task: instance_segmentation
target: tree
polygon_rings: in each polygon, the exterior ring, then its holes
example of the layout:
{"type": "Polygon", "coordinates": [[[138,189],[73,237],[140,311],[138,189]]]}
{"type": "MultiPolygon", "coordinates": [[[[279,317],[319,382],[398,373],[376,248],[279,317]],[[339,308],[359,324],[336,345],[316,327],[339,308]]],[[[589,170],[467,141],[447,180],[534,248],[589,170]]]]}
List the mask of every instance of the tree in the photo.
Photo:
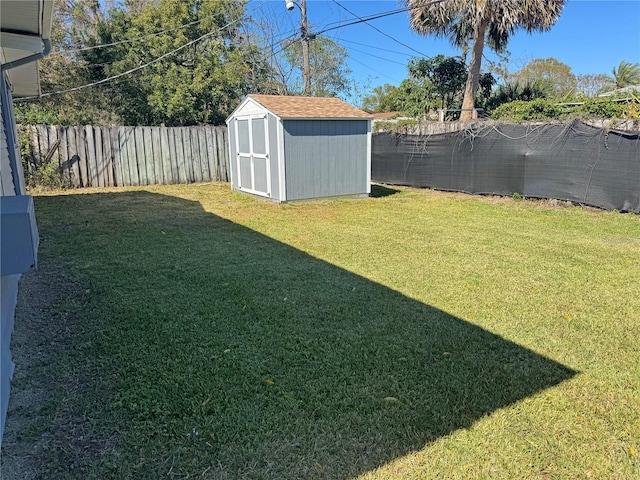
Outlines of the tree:
{"type": "Polygon", "coordinates": [[[606,90],[612,83],[610,77],[605,74],[585,74],[576,76],[576,93],[589,97],[593,97],[600,92],[606,90]]]}
{"type": "MultiPolygon", "coordinates": [[[[348,56],[347,50],[336,42],[325,36],[318,36],[310,43],[309,55],[311,90],[312,96],[327,97],[335,97],[349,94],[352,85],[349,76],[352,72],[347,66],[345,60],[348,56]]],[[[290,94],[301,94],[303,90],[302,70],[303,66],[302,46],[299,41],[290,41],[286,46],[284,56],[287,63],[291,68],[292,73],[285,86],[286,92],[290,94]]]]}
{"type": "MultiPolygon", "coordinates": [[[[87,39],[94,35],[98,24],[105,16],[106,3],[95,0],[66,0],[55,2],[53,11],[51,36],[52,52],[39,62],[41,81],[41,89],[44,94],[51,92],[64,90],[89,83],[89,72],[91,68],[76,51],[87,46],[87,39]]],[[[101,90],[94,88],[53,95],[18,103],[16,109],[18,123],[83,124],[113,124],[120,120],[110,110],[110,103],[101,90]]]]}
{"type": "Polygon", "coordinates": [[[530,80],[522,82],[516,81],[511,81],[499,86],[495,92],[487,99],[486,106],[488,110],[493,110],[503,104],[518,101],[524,101],[528,102],[538,99],[544,99],[550,97],[551,87],[547,79],[538,79],[530,81],[530,80]]]}
{"type": "Polygon", "coordinates": [[[560,98],[574,93],[577,86],[577,82],[576,78],[571,71],[570,67],[554,58],[548,58],[544,59],[534,59],[517,72],[510,76],[510,81],[514,81],[523,84],[533,82],[537,80],[543,80],[547,81],[551,89],[550,95],[555,98],[560,98]]]}
{"type": "Polygon", "coordinates": [[[430,59],[416,58],[412,58],[407,66],[411,77],[416,78],[424,78],[428,79],[440,98],[440,107],[445,108],[450,107],[456,96],[465,84],[467,79],[467,70],[465,65],[461,59],[453,57],[446,57],[443,55],[438,55],[430,59]]]}
{"type": "Polygon", "coordinates": [[[121,74],[117,81],[110,82],[104,87],[113,101],[113,107],[127,124],[148,124],[185,125],[222,122],[255,81],[256,68],[254,47],[241,41],[238,28],[244,16],[244,5],[240,2],[185,0],[132,1],[116,5],[105,19],[99,22],[98,30],[91,40],[95,44],[115,44],[109,47],[82,52],[84,59],[95,68],[90,71],[92,80],[98,81],[121,74]]]}
{"type": "Polygon", "coordinates": [[[470,120],[479,83],[483,48],[487,37],[494,49],[501,50],[505,48],[509,37],[518,28],[523,28],[530,33],[534,31],[545,31],[551,28],[560,15],[566,0],[450,0],[435,3],[428,0],[403,0],[409,8],[412,28],[422,34],[433,34],[446,38],[458,29],[460,34],[451,35],[450,42],[459,47],[464,47],[469,38],[472,38],[471,58],[469,66],[469,75],[466,83],[462,107],[467,110],[461,116],[461,120],[470,120]]]}
{"type": "MultiPolygon", "coordinates": [[[[243,34],[249,43],[257,47],[260,53],[256,56],[264,60],[268,69],[265,73],[266,77],[262,83],[256,86],[255,92],[285,95],[300,95],[304,89],[303,74],[303,59],[301,38],[290,37],[283,39],[283,31],[291,30],[291,18],[285,11],[283,2],[279,2],[275,8],[263,8],[256,11],[250,21],[243,25],[243,34]]],[[[351,76],[351,72],[346,62],[349,53],[336,42],[326,36],[316,36],[310,41],[309,49],[312,96],[336,96],[344,99],[358,95],[357,90],[362,87],[356,84],[351,76]]]]}
{"type": "Polygon", "coordinates": [[[621,61],[617,68],[613,68],[611,80],[613,83],[612,87],[617,89],[629,86],[640,85],[640,63],[630,63],[625,61],[621,61]]]}
{"type": "Polygon", "coordinates": [[[409,78],[402,81],[398,88],[398,94],[397,92],[399,110],[407,115],[415,117],[422,117],[428,114],[432,110],[437,108],[438,96],[429,80],[423,81],[413,78],[409,78]]]}
{"type": "Polygon", "coordinates": [[[396,111],[400,109],[400,105],[398,93],[399,91],[398,87],[388,84],[375,87],[370,95],[364,96],[362,103],[362,108],[375,113],[396,111]]]}
{"type": "Polygon", "coordinates": [[[476,98],[475,104],[480,106],[486,109],[489,100],[493,92],[493,87],[497,82],[494,76],[490,73],[484,73],[480,76],[479,83],[479,89],[477,93],[476,98]]]}

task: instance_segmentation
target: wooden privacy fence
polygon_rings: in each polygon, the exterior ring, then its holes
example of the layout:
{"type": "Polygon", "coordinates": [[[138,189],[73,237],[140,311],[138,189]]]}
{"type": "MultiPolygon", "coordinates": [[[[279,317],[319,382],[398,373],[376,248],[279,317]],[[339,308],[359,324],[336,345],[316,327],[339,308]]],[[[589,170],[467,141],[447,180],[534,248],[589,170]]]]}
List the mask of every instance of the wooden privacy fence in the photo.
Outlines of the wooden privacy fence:
{"type": "Polygon", "coordinates": [[[157,127],[34,126],[26,126],[23,132],[29,142],[26,165],[27,169],[36,171],[44,166],[52,164],[57,170],[60,185],[67,187],[94,187],[189,183],[212,181],[230,181],[227,128],[223,126],[157,127]]]}

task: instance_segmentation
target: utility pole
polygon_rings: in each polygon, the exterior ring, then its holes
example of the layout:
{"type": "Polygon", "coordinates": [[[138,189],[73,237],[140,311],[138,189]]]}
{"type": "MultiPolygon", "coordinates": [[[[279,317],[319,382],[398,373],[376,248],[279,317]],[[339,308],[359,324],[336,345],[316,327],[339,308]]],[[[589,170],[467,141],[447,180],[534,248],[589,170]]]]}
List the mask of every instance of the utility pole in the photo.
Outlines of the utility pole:
{"type": "Polygon", "coordinates": [[[308,30],[306,4],[306,0],[299,0],[300,3],[294,0],[285,0],[285,5],[288,11],[294,9],[294,5],[298,5],[301,11],[301,39],[302,43],[303,65],[304,93],[305,96],[311,96],[311,84],[309,58],[309,43],[313,36],[310,36],[308,30]]]}
{"type": "Polygon", "coordinates": [[[308,30],[306,6],[306,0],[300,0],[301,18],[301,31],[302,43],[303,65],[304,91],[304,96],[311,96],[311,91],[310,67],[309,62],[309,39],[310,41],[308,30]]]}

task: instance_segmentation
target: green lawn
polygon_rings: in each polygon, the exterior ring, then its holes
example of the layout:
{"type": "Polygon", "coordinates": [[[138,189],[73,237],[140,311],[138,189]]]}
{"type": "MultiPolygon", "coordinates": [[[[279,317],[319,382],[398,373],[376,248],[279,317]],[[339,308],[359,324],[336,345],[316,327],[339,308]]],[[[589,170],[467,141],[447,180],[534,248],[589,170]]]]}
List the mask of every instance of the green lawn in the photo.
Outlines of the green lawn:
{"type": "Polygon", "coordinates": [[[39,446],[37,462],[44,478],[377,479],[561,478],[640,479],[640,216],[537,202],[477,197],[405,188],[374,188],[375,197],[361,200],[339,199],[279,205],[233,193],[226,184],[64,192],[36,196],[36,211],[41,237],[39,275],[49,275],[47,287],[74,290],[52,301],[53,322],[71,318],[54,361],[29,373],[56,379],[39,421],[20,439],[26,447],[47,435],[47,443],[39,446]]]}

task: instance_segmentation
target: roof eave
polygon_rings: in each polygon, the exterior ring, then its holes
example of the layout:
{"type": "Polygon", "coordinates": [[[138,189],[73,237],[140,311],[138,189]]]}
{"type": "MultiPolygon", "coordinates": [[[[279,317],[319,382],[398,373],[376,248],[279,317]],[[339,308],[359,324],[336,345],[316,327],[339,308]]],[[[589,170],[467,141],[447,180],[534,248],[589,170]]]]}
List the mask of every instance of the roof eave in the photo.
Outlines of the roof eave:
{"type": "Polygon", "coordinates": [[[284,120],[312,120],[314,121],[321,120],[372,120],[372,118],[366,117],[308,117],[286,116],[282,116],[281,119],[284,120]]]}
{"type": "Polygon", "coordinates": [[[54,0],[35,0],[34,5],[37,4],[37,28],[30,28],[26,22],[23,29],[19,22],[8,24],[2,24],[0,18],[1,38],[0,47],[3,65],[15,63],[19,65],[4,69],[12,88],[13,97],[35,96],[40,94],[40,80],[37,61],[49,52],[49,38],[50,40],[54,0]],[[29,63],[20,64],[20,60],[25,60],[29,63]]]}

